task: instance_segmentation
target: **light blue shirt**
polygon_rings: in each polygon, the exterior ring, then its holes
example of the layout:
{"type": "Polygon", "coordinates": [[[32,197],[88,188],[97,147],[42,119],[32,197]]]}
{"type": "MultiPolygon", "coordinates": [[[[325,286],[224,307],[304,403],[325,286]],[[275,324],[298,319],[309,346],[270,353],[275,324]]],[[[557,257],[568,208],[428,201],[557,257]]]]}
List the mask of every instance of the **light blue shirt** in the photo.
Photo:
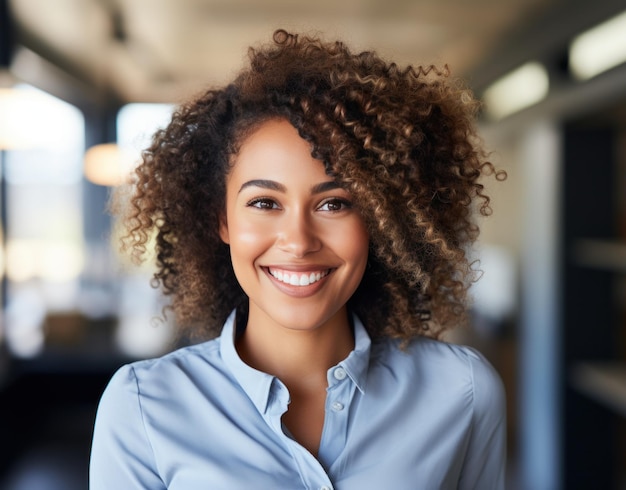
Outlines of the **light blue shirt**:
{"type": "Polygon", "coordinates": [[[97,413],[90,465],[90,490],[168,489],[173,490],[304,489],[331,490],[475,489],[479,490],[504,489],[505,456],[505,407],[503,390],[499,377],[484,358],[472,349],[419,337],[402,352],[395,341],[372,342],[358,318],[354,320],[355,348],[346,359],[329,369],[325,420],[317,459],[288,435],[280,421],[289,404],[289,392],[279,379],[245,365],[234,348],[234,313],[227,321],[219,339],[180,349],[157,359],[141,361],[122,367],[113,377],[103,395],[97,413]]]}

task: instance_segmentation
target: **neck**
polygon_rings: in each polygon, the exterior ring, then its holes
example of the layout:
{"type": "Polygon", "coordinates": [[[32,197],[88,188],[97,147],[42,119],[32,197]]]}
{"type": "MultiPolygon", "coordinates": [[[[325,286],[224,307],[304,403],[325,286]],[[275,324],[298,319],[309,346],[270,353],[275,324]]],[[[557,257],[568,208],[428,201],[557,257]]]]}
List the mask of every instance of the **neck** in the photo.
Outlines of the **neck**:
{"type": "Polygon", "coordinates": [[[274,323],[251,305],[246,329],[236,343],[239,354],[246,363],[254,368],[276,376],[291,390],[309,390],[319,389],[320,384],[326,386],[326,374],[328,369],[347,357],[354,346],[354,339],[346,307],[342,309],[324,324],[311,329],[291,329],[274,323]]]}

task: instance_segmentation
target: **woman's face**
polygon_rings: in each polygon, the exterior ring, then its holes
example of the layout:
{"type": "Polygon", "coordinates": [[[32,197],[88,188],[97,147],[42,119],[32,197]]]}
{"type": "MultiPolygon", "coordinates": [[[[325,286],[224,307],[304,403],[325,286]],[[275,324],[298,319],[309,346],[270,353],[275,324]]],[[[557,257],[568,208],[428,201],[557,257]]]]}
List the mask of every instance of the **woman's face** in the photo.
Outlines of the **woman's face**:
{"type": "Polygon", "coordinates": [[[350,193],[340,187],[325,173],[323,163],[312,157],[310,144],[300,137],[296,129],[286,120],[272,120],[264,123],[244,141],[227,178],[226,213],[220,227],[221,239],[229,245],[234,272],[241,286],[249,298],[249,323],[265,322],[292,329],[316,329],[328,324],[342,314],[345,319],[345,305],[361,281],[368,258],[368,235],[362,218],[352,206],[350,193]]]}

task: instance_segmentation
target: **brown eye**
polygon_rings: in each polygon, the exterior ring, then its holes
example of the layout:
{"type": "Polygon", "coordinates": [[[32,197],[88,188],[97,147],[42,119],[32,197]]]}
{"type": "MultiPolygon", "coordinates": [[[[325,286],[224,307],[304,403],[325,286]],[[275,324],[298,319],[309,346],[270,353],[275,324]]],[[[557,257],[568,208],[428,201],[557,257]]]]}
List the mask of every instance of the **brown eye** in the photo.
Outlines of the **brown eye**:
{"type": "Polygon", "coordinates": [[[247,204],[248,207],[253,207],[258,209],[267,210],[279,209],[278,204],[274,200],[267,198],[259,198],[249,201],[247,204]]]}
{"type": "Polygon", "coordinates": [[[344,199],[333,198],[326,200],[320,205],[318,209],[322,211],[335,212],[346,210],[351,208],[351,203],[344,199]]]}

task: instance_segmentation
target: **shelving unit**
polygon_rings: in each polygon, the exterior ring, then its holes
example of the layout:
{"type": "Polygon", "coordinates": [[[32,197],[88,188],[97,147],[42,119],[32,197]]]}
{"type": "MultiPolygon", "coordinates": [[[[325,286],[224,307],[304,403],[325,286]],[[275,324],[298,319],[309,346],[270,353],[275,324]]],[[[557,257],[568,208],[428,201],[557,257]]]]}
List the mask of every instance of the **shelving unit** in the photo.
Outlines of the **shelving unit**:
{"type": "Polygon", "coordinates": [[[626,272],[626,243],[622,243],[617,241],[586,239],[579,239],[574,242],[572,249],[572,261],[578,266],[590,268],[608,270],[616,272],[626,272]]]}
{"type": "Polygon", "coordinates": [[[624,181],[626,152],[622,147],[626,138],[623,122],[617,120],[610,107],[581,119],[565,123],[563,128],[562,235],[561,273],[562,301],[561,367],[563,375],[562,408],[563,413],[562,444],[564,467],[564,489],[611,488],[620,488],[625,477],[626,423],[626,238],[623,221],[626,217],[626,206],[624,181]]]}
{"type": "Polygon", "coordinates": [[[622,362],[610,362],[608,363],[581,363],[573,366],[570,372],[570,383],[577,390],[611,409],[621,415],[626,417],[626,363],[622,362]]]}
{"type": "MultiPolygon", "coordinates": [[[[626,362],[618,362],[580,363],[573,366],[570,371],[569,381],[574,389],[609,408],[619,414],[626,417],[626,362]]],[[[626,244],[617,241],[586,239],[578,239],[572,245],[572,261],[577,266],[591,269],[611,271],[618,273],[626,273],[626,244]]]]}

